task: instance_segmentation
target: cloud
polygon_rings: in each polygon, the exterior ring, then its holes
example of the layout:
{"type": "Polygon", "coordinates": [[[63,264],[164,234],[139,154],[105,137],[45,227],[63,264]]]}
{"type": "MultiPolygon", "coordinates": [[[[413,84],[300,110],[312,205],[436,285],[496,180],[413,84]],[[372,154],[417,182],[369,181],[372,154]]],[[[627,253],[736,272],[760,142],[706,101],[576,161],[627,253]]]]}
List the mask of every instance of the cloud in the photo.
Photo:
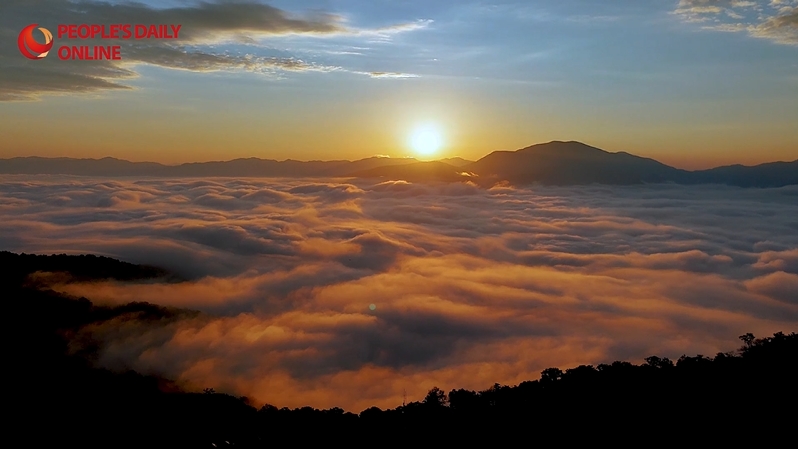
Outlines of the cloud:
{"type": "Polygon", "coordinates": [[[752,265],[756,268],[766,271],[783,271],[794,274],[798,274],[798,249],[792,249],[794,250],[780,251],[768,251],[760,254],[756,264],[752,265]]]}
{"type": "Polygon", "coordinates": [[[732,32],[744,32],[753,37],[768,39],[781,44],[790,45],[798,45],[798,1],[792,0],[758,0],[754,1],[734,0],[680,0],[675,12],[686,20],[703,24],[703,28],[712,30],[732,32]]]}
{"type": "Polygon", "coordinates": [[[343,407],[356,412],[370,406],[393,407],[401,403],[403,389],[411,400],[421,398],[430,387],[484,389],[496,382],[510,384],[537,378],[541,369],[626,360],[639,361],[650,355],[713,354],[733,348],[737,336],[749,331],[761,336],[794,329],[798,320],[798,232],[797,188],[743,189],[717,186],[555,187],[481,189],[469,184],[417,184],[399,180],[377,183],[363,181],[252,179],[99,180],[70,176],[0,176],[0,249],[40,253],[95,253],[168,268],[191,280],[177,284],[127,284],[111,282],[54,285],[58,290],[112,304],[140,301],[202,311],[165,322],[123,318],[83,328],[81,337],[102,343],[97,363],[113,369],[129,368],[170,377],[198,389],[210,387],[282,406],[343,407]]]}
{"type": "Polygon", "coordinates": [[[242,70],[267,74],[273,74],[277,71],[305,72],[310,71],[327,72],[341,69],[337,67],[314,64],[293,58],[260,57],[251,55],[240,55],[212,54],[195,51],[188,51],[177,47],[157,46],[130,46],[125,53],[127,64],[148,64],[167,68],[185,70],[196,72],[211,72],[229,70],[242,70]]]}
{"type": "Polygon", "coordinates": [[[417,78],[419,75],[405,73],[391,72],[354,72],[356,73],[369,76],[372,78],[385,79],[394,79],[413,78],[417,78]]]}
{"type": "Polygon", "coordinates": [[[344,70],[340,67],[305,61],[291,57],[267,57],[256,54],[230,54],[216,49],[219,44],[244,43],[259,48],[264,39],[290,35],[321,36],[381,36],[384,40],[397,33],[416,30],[426,26],[428,22],[416,22],[372,30],[349,27],[343,17],[328,13],[295,16],[274,7],[253,0],[200,2],[169,8],[156,8],[140,3],[110,3],[93,1],[41,0],[32,5],[30,1],[8,0],[0,4],[0,40],[10,44],[0,46],[0,101],[30,101],[45,95],[88,93],[131,89],[125,82],[138,76],[134,66],[141,64],[200,72],[242,70],[279,77],[283,72],[326,72],[344,70]],[[121,45],[122,61],[58,61],[55,52],[45,60],[32,62],[20,56],[13,44],[20,30],[31,22],[54,28],[59,24],[182,24],[179,41],[112,40],[94,41],[56,40],[56,49],[62,45],[121,45]]]}
{"type": "Polygon", "coordinates": [[[426,20],[418,20],[414,22],[398,24],[374,29],[351,29],[348,33],[358,36],[370,37],[372,41],[381,42],[387,42],[391,40],[392,36],[403,33],[426,29],[435,21],[428,19],[426,20]]]}
{"type": "Polygon", "coordinates": [[[789,304],[798,305],[798,275],[781,272],[777,272],[762,277],[753,279],[744,283],[749,290],[766,295],[789,304]]]}

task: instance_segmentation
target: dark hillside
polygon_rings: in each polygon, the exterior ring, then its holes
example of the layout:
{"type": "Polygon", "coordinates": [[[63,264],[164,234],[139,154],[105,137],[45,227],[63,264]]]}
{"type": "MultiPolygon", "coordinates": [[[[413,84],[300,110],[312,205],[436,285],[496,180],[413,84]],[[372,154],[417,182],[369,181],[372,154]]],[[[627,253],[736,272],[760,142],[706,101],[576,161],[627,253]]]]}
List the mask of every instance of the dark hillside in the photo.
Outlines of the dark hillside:
{"type": "Polygon", "coordinates": [[[651,356],[639,365],[620,361],[594,366],[544,369],[539,378],[514,386],[496,385],[481,391],[432,389],[423,400],[388,410],[371,408],[356,414],[339,409],[320,410],[309,407],[292,409],[260,404],[211,390],[191,394],[167,379],[129,372],[112,372],[93,366],[98,343],[76,339],[81,328],[115,319],[161,324],[200,316],[199,312],[134,303],[113,307],[96,306],[84,298],[71,298],[25,282],[26,275],[39,271],[62,270],[85,279],[141,280],[164,273],[158,270],[90,256],[35,256],[1,253],[5,269],[0,279],[6,309],[3,318],[7,335],[6,378],[11,417],[6,431],[23,438],[30,447],[161,447],[165,448],[270,447],[277,445],[344,444],[359,446],[382,444],[472,444],[477,440],[495,444],[514,440],[530,444],[609,441],[639,444],[675,438],[729,443],[751,436],[763,440],[791,435],[796,415],[798,356],[798,334],[775,333],[772,337],[758,339],[749,333],[740,337],[744,345],[734,352],[708,356],[681,356],[677,361],[651,356]]]}

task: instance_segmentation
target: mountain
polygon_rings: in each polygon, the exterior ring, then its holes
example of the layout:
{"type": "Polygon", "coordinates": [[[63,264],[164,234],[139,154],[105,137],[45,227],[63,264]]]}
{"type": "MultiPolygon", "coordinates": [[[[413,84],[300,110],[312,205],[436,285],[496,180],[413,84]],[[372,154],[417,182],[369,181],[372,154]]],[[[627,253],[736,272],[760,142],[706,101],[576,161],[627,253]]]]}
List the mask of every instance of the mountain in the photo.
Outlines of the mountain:
{"type": "Polygon", "coordinates": [[[0,159],[0,173],[5,174],[62,174],[84,176],[157,176],[169,167],[158,163],[146,162],[132,162],[108,157],[101,159],[48,158],[38,157],[20,157],[8,159],[0,159]]]}
{"type": "Polygon", "coordinates": [[[368,170],[351,173],[349,177],[366,178],[382,178],[394,180],[403,180],[411,182],[457,182],[469,179],[460,173],[463,171],[452,165],[442,162],[434,161],[432,162],[418,162],[410,164],[378,167],[368,170]]]}
{"type": "Polygon", "coordinates": [[[439,161],[456,167],[463,167],[467,165],[472,164],[474,161],[467,160],[459,157],[455,157],[451,158],[448,158],[442,159],[439,161]]]}
{"type": "Polygon", "coordinates": [[[798,184],[798,160],[791,162],[776,162],[763,164],[751,167],[739,165],[728,166],[693,172],[693,183],[699,183],[728,184],[743,187],[777,187],[798,184]]]}
{"type": "Polygon", "coordinates": [[[402,159],[382,157],[374,157],[352,162],[344,160],[332,161],[301,161],[291,160],[279,161],[266,159],[252,158],[184,164],[172,166],[149,162],[131,162],[108,157],[101,159],[46,158],[38,157],[19,157],[8,159],[0,159],[0,174],[55,174],[104,177],[132,176],[179,177],[313,177],[317,176],[332,177],[341,177],[350,173],[384,166],[405,164],[417,161],[413,159],[402,159]]]}
{"type": "Polygon", "coordinates": [[[629,185],[655,183],[700,184],[722,184],[734,186],[767,188],[798,184],[798,161],[768,163],[751,167],[739,165],[696,171],[678,169],[649,158],[640,157],[624,152],[610,152],[578,142],[553,141],[514,151],[496,151],[473,163],[459,157],[430,162],[421,162],[411,158],[374,157],[355,161],[282,161],[254,158],[198,163],[189,163],[173,166],[147,162],[131,162],[112,158],[96,159],[85,159],[25,157],[0,160],[0,174],[60,174],[105,177],[128,176],[183,177],[333,177],[386,178],[416,182],[459,182],[467,179],[487,187],[506,181],[514,185],[542,184],[549,185],[581,185],[590,184],[629,185]]]}
{"type": "Polygon", "coordinates": [[[415,159],[411,158],[401,158],[373,157],[352,162],[348,162],[345,164],[330,168],[319,174],[322,175],[337,177],[347,176],[352,173],[364,171],[381,167],[385,167],[399,165],[404,165],[419,162],[415,159]]]}
{"type": "Polygon", "coordinates": [[[674,168],[651,159],[637,156],[624,152],[611,153],[579,142],[554,141],[529,147],[516,151],[496,151],[470,165],[466,165],[461,169],[479,174],[481,185],[492,185],[499,181],[507,181],[515,185],[521,185],[537,183],[551,185],[576,185],[591,184],[628,185],[647,183],[707,184],[722,184],[741,187],[779,187],[798,184],[798,160],[791,162],[777,162],[758,165],[753,167],[738,165],[698,171],[690,171],[674,168]]]}
{"type": "Polygon", "coordinates": [[[327,162],[317,161],[306,162],[291,160],[280,161],[255,158],[247,158],[228,161],[221,161],[198,163],[189,163],[168,167],[160,175],[164,176],[185,177],[306,177],[318,175],[319,173],[349,162],[346,161],[331,161],[327,162]]]}
{"type": "Polygon", "coordinates": [[[671,167],[651,159],[635,156],[625,152],[612,153],[577,142],[554,142],[536,145],[512,152],[508,151],[497,151],[462,169],[479,174],[482,183],[500,181],[507,181],[515,185],[538,183],[552,185],[607,184],[622,185],[646,183],[677,182],[687,182],[690,178],[689,172],[671,167]]]}

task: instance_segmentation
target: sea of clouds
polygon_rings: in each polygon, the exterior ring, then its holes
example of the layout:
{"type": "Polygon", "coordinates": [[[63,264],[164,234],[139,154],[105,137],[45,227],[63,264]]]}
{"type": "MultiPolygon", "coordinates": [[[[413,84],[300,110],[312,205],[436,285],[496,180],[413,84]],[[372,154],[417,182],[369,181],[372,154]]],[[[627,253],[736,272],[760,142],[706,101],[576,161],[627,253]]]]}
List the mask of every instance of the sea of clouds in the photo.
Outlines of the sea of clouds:
{"type": "Polygon", "coordinates": [[[721,186],[546,187],[482,189],[468,184],[421,185],[398,181],[247,179],[92,179],[73,177],[0,175],[0,250],[33,253],[93,253],[166,268],[184,278],[186,282],[63,284],[55,288],[103,304],[142,301],[203,312],[167,322],[117,319],[83,329],[103,344],[98,364],[113,369],[131,368],[176,379],[196,389],[208,387],[280,406],[340,407],[357,412],[375,404],[383,408],[401,405],[404,390],[410,400],[419,400],[430,387],[484,389],[496,383],[512,385],[538,377],[541,369],[628,360],[638,364],[647,356],[711,355],[738,347],[737,336],[750,331],[761,337],[798,328],[798,186],[775,189],[744,189],[721,186]]]}

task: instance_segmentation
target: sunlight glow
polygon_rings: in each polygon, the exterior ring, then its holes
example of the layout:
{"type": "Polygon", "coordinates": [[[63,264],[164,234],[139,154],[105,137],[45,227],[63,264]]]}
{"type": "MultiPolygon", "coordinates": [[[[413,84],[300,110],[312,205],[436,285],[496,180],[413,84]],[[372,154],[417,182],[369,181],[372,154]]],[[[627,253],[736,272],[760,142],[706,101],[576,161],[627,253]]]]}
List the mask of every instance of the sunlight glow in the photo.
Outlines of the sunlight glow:
{"type": "Polygon", "coordinates": [[[436,153],[442,146],[442,136],[438,129],[434,126],[430,125],[425,125],[414,130],[410,137],[410,145],[415,152],[420,155],[431,155],[436,153]]]}

